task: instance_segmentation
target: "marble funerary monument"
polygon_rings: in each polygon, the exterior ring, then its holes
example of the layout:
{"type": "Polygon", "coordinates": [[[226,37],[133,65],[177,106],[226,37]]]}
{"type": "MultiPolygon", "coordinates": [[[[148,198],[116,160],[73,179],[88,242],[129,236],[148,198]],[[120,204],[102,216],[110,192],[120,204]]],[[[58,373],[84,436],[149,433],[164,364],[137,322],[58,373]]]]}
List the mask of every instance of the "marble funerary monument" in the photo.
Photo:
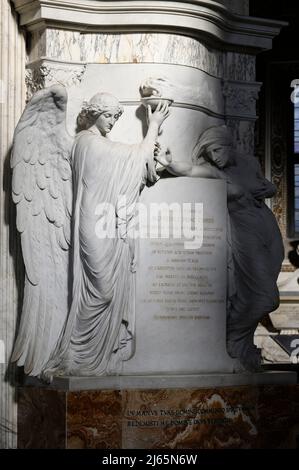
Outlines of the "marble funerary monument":
{"type": "MultiPolygon", "coordinates": [[[[92,403],[119,400],[119,419],[123,423],[120,442],[103,436],[111,418],[100,416],[96,438],[84,442],[87,447],[106,445],[124,448],[166,442],[168,438],[149,433],[144,442],[128,431],[128,411],[141,407],[142,394],[154,389],[167,394],[178,388],[182,401],[191,400],[190,391],[215,388],[222,400],[230,400],[220,387],[247,386],[296,382],[293,373],[260,373],[260,355],[253,338],[259,320],[278,307],[279,297],[276,283],[283,259],[282,239],[274,216],[264,201],[275,194],[275,187],[264,176],[254,153],[254,135],[258,94],[261,84],[255,81],[255,57],[260,52],[271,48],[272,40],[280,31],[283,23],[248,17],[247,2],[185,1],[40,1],[14,0],[14,7],[27,37],[26,84],[26,107],[15,129],[10,162],[12,170],[12,198],[16,208],[16,227],[20,235],[25,271],[24,297],[19,325],[15,316],[10,333],[11,361],[23,367],[30,387],[21,387],[19,405],[19,446],[80,447],[83,438],[73,423],[80,427],[80,408],[87,396],[92,403]],[[57,441],[36,436],[28,443],[24,431],[30,420],[39,420],[32,409],[41,406],[39,416],[46,416],[52,402],[67,422],[66,435],[57,430],[57,441]]],[[[196,403],[213,403],[214,394],[196,397],[196,403]]],[[[162,406],[159,396],[152,402],[149,398],[142,406],[162,406]]],[[[48,426],[60,429],[59,419],[48,426]]],[[[181,403],[172,398],[172,406],[180,408],[181,403]]],[[[251,415],[251,411],[245,407],[240,413],[251,415]]]]}

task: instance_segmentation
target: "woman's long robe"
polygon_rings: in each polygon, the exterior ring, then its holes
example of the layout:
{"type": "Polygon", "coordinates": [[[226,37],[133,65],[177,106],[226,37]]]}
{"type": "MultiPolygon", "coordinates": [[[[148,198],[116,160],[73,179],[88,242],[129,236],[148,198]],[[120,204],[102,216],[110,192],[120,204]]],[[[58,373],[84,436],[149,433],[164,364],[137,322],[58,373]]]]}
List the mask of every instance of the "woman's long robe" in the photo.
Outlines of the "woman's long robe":
{"type": "Polygon", "coordinates": [[[73,297],[66,327],[62,338],[48,365],[47,370],[49,374],[90,375],[115,374],[121,372],[121,363],[132,355],[134,351],[135,296],[134,291],[135,276],[132,267],[134,255],[134,242],[128,240],[127,233],[134,224],[135,207],[141,190],[146,181],[155,182],[157,178],[154,166],[153,153],[153,145],[144,141],[138,145],[128,145],[112,142],[99,134],[84,130],[76,138],[72,153],[74,180],[73,239],[73,297]],[[103,237],[105,227],[112,235],[103,237]],[[117,233],[113,238],[113,232],[116,227],[117,233]]]}
{"type": "Polygon", "coordinates": [[[258,161],[253,156],[238,155],[235,164],[227,167],[224,171],[232,183],[239,185],[245,194],[238,200],[229,202],[228,207],[230,218],[232,254],[234,277],[234,292],[229,300],[227,334],[228,340],[228,349],[233,357],[243,358],[247,362],[252,361],[253,369],[259,360],[258,354],[253,345],[253,336],[259,322],[263,319],[265,315],[277,309],[279,304],[279,293],[277,285],[277,280],[284,257],[284,249],[280,231],[274,215],[264,202],[265,198],[273,196],[276,191],[275,186],[263,177],[258,161]]]}

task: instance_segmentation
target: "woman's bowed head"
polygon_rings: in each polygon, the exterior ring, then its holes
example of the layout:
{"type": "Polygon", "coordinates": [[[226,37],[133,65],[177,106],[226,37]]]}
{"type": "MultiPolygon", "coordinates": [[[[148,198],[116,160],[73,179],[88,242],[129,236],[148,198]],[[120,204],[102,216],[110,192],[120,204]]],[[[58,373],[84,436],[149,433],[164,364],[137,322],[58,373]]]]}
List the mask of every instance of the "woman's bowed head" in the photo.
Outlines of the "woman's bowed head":
{"type": "Polygon", "coordinates": [[[224,171],[229,167],[234,165],[235,158],[232,146],[232,137],[229,129],[225,126],[216,126],[208,129],[202,134],[194,148],[192,160],[190,163],[173,160],[172,154],[169,148],[164,152],[159,145],[156,145],[155,152],[155,158],[160,164],[166,168],[168,172],[176,176],[198,177],[216,179],[224,179],[227,183],[227,192],[229,201],[240,199],[244,192],[237,181],[232,181],[224,171]]]}
{"type": "Polygon", "coordinates": [[[193,164],[181,163],[175,160],[174,162],[170,149],[163,151],[159,145],[156,146],[155,155],[155,159],[170,172],[178,176],[213,177],[220,177],[220,173],[210,170],[209,174],[200,166],[206,162],[218,169],[221,170],[233,163],[232,138],[230,131],[226,126],[218,126],[207,129],[200,137],[193,151],[193,164]]]}
{"type": "Polygon", "coordinates": [[[204,132],[201,136],[196,145],[194,149],[193,154],[197,161],[202,157],[210,163],[220,169],[227,167],[232,161],[232,136],[230,131],[225,125],[223,126],[211,127],[204,132]]]}

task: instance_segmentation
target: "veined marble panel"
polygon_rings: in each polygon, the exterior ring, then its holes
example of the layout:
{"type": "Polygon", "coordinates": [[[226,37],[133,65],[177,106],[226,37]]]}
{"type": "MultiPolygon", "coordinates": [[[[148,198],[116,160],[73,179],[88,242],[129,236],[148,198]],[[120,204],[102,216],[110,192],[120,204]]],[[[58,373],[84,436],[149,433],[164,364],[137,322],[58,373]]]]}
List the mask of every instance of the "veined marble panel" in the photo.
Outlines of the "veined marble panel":
{"type": "Polygon", "coordinates": [[[19,426],[19,448],[116,449],[237,449],[258,449],[296,448],[298,441],[299,412],[298,385],[274,385],[268,386],[221,387],[204,389],[192,388],[181,389],[109,390],[66,392],[28,387],[20,389],[19,426]],[[52,407],[53,413],[48,412],[52,407]]]}
{"type": "Polygon", "coordinates": [[[223,52],[210,48],[193,38],[171,34],[159,33],[105,34],[89,33],[83,34],[77,31],[48,29],[42,32],[38,31],[32,33],[30,49],[30,61],[34,61],[44,57],[65,61],[95,63],[154,63],[177,64],[191,66],[205,71],[214,76],[234,80],[255,81],[255,56],[233,52],[223,52]]]}
{"type": "Polygon", "coordinates": [[[95,63],[154,63],[177,64],[195,67],[205,71],[210,74],[221,78],[225,72],[225,54],[207,47],[193,38],[171,34],[155,33],[145,34],[102,34],[90,33],[84,34],[74,31],[48,29],[41,36],[40,32],[34,32],[32,36],[32,48],[30,54],[31,61],[44,57],[66,61],[79,61],[95,63]]]}

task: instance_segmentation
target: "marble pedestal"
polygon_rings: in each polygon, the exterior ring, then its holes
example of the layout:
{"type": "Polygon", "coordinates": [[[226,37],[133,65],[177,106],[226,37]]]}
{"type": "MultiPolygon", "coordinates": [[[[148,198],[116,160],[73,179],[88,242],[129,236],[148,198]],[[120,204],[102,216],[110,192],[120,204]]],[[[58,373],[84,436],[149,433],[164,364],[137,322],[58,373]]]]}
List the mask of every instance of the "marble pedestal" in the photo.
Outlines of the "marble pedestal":
{"type": "MultiPolygon", "coordinates": [[[[121,375],[177,375],[223,373],[233,372],[236,367],[235,361],[230,358],[226,351],[226,306],[227,284],[227,225],[226,186],[223,181],[198,178],[171,178],[169,174],[155,185],[142,191],[140,202],[140,210],[143,214],[145,231],[138,241],[138,260],[137,265],[135,314],[136,328],[134,353],[130,359],[123,362],[121,375]]],[[[142,218],[138,230],[142,234],[142,218]]]]}
{"type": "Polygon", "coordinates": [[[19,389],[18,426],[18,448],[71,449],[87,448],[100,449],[217,449],[242,448],[297,448],[299,440],[299,390],[294,373],[269,373],[259,374],[233,374],[171,377],[168,382],[168,388],[164,377],[117,377],[88,379],[84,378],[58,379],[49,387],[25,386],[19,389]],[[94,389],[102,385],[102,390],[94,389]]]}

